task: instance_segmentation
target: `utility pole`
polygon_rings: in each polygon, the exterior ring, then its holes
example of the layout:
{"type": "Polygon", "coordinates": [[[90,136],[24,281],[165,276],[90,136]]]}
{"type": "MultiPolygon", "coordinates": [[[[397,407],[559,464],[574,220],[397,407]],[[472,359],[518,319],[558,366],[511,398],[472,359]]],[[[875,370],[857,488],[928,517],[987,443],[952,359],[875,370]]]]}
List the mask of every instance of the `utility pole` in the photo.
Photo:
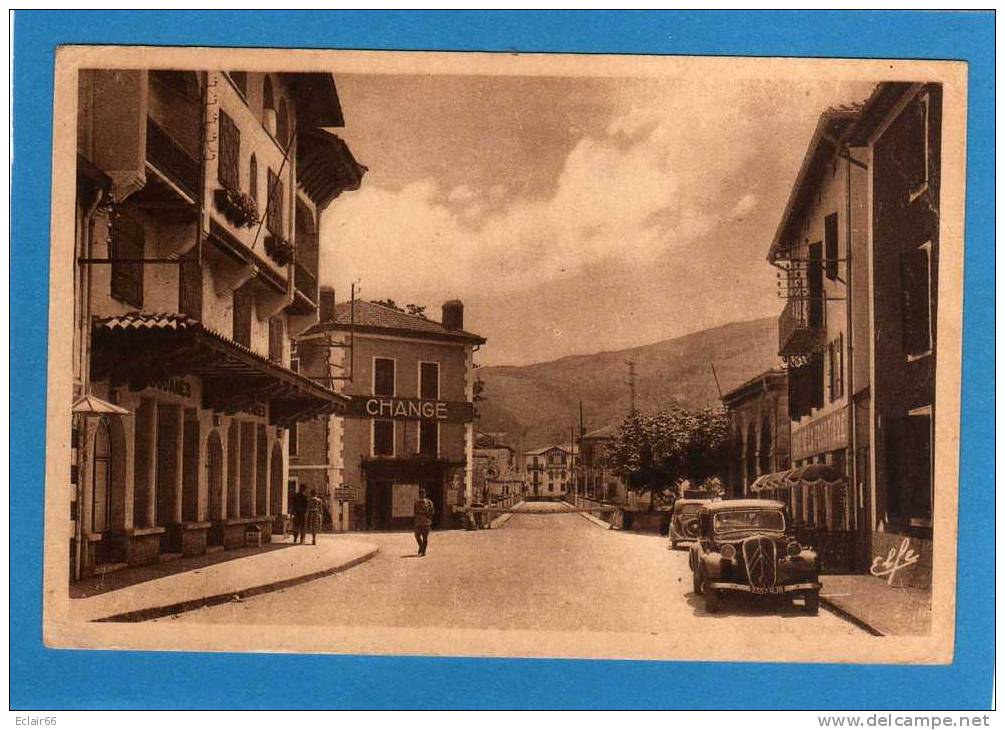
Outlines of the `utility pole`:
{"type": "Polygon", "coordinates": [[[724,401],[723,400],[723,396],[714,365],[714,362],[710,362],[710,365],[715,383],[719,397],[720,402],[724,401]]]}
{"type": "Polygon", "coordinates": [[[629,386],[630,392],[630,413],[635,414],[637,410],[636,405],[636,362],[632,359],[626,359],[626,363],[628,367],[628,379],[623,382],[629,386]]]}
{"type": "Polygon", "coordinates": [[[583,485],[584,495],[588,490],[588,480],[586,472],[586,464],[584,459],[583,444],[583,440],[585,433],[582,401],[580,399],[579,404],[579,438],[580,460],[580,470],[583,475],[583,485]]]}

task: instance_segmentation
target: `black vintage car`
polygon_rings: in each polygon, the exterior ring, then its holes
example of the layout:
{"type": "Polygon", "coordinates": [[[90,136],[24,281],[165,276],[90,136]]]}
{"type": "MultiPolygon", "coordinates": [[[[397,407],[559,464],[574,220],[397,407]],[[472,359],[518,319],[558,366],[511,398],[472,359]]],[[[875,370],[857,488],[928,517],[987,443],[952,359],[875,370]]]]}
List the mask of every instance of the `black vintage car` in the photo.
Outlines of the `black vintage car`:
{"type": "Polygon", "coordinates": [[[700,509],[710,503],[710,499],[701,499],[681,498],[674,503],[670,526],[669,536],[670,542],[669,548],[674,551],[679,543],[695,541],[698,537],[698,520],[700,509]]]}
{"type": "Polygon", "coordinates": [[[784,503],[772,500],[741,499],[711,502],[701,508],[698,517],[698,540],[690,549],[689,564],[692,571],[694,592],[704,597],[706,610],[711,613],[718,611],[723,591],[733,591],[755,595],[778,596],[791,599],[802,598],[807,612],[814,615],[818,612],[820,584],[818,578],[816,552],[802,546],[791,537],[784,503]]]}

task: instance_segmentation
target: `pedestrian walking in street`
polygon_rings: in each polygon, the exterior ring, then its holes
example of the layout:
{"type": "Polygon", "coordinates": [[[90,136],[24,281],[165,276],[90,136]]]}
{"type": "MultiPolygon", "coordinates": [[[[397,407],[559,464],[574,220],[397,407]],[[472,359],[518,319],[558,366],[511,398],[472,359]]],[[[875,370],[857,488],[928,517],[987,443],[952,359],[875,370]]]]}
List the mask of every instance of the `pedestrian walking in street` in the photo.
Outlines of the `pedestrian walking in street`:
{"type": "Polygon", "coordinates": [[[308,496],[306,492],[306,487],[301,486],[299,490],[293,495],[291,508],[293,516],[294,540],[294,544],[305,542],[306,517],[308,509],[308,496]]]}
{"type": "Polygon", "coordinates": [[[312,545],[316,545],[317,532],[322,528],[323,508],[322,500],[317,496],[316,491],[312,489],[309,496],[306,517],[306,521],[305,532],[310,532],[312,537],[312,545]]]}
{"type": "Polygon", "coordinates": [[[420,487],[418,493],[418,497],[415,501],[413,510],[414,516],[414,533],[418,546],[418,556],[424,556],[427,550],[429,533],[431,528],[432,520],[435,511],[435,507],[432,501],[426,497],[425,489],[420,487]]]}

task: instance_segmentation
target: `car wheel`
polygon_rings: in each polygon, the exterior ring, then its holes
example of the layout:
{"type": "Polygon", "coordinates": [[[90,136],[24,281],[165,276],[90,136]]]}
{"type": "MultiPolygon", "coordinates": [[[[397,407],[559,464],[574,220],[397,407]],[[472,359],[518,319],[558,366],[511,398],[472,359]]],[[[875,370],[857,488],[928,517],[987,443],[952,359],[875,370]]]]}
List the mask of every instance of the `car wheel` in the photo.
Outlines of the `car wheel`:
{"type": "Polygon", "coordinates": [[[717,591],[709,586],[711,585],[707,581],[702,584],[702,592],[704,597],[706,613],[714,613],[718,612],[720,605],[720,598],[717,591]]]}
{"type": "Polygon", "coordinates": [[[805,591],[804,598],[804,604],[806,612],[811,615],[817,615],[819,610],[819,590],[805,591]]]}

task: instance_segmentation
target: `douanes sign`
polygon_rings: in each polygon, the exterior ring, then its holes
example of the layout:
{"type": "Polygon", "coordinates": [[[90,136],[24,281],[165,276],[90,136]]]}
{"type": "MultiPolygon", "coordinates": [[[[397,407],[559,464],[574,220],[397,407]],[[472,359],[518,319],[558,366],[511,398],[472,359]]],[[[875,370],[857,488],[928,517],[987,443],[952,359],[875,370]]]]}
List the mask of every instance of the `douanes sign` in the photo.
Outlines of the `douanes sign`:
{"type": "Polygon", "coordinates": [[[473,404],[468,402],[443,401],[372,396],[353,396],[345,414],[350,417],[369,418],[380,418],[400,420],[433,420],[449,422],[465,423],[473,420],[473,404]]]}

